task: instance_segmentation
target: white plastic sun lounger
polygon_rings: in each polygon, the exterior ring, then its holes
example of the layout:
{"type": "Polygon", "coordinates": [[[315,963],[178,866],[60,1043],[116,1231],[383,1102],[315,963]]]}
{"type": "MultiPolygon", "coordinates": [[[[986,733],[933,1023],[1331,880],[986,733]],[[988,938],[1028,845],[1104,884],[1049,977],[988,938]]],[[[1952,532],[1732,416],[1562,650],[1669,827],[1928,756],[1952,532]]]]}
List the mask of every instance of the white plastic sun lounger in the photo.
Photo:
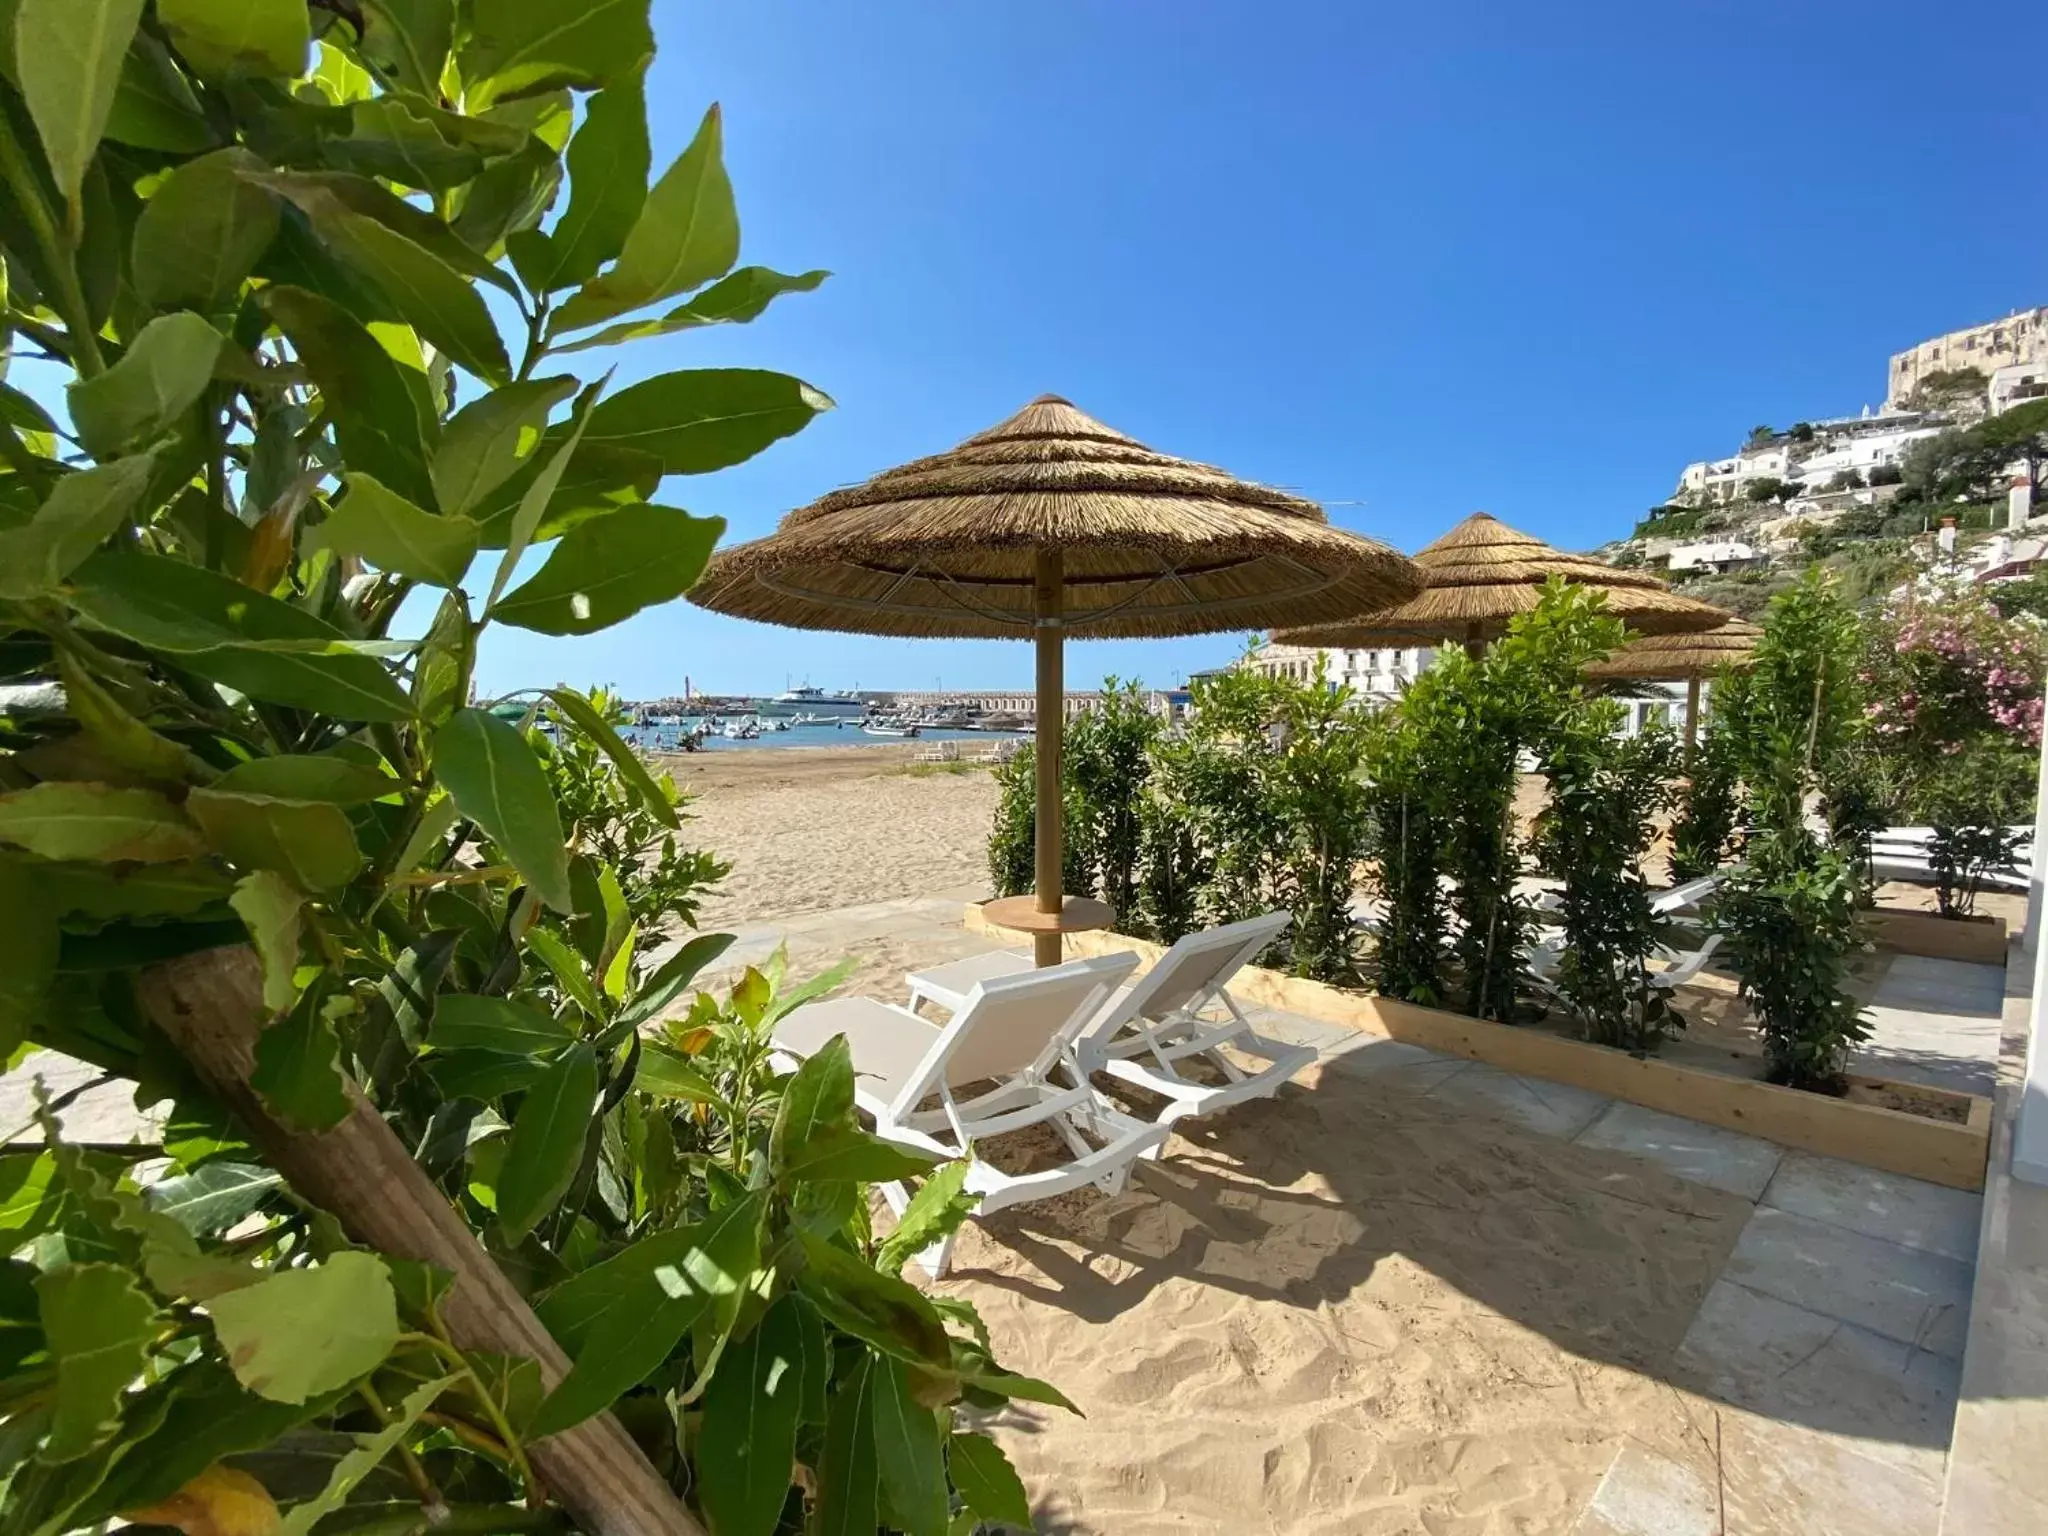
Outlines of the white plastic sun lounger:
{"type": "MultiPolygon", "coordinates": [[[[1113,955],[981,982],[972,987],[947,1024],[936,1024],[898,1006],[863,997],[841,998],[802,1006],[777,1024],[772,1038],[782,1058],[806,1058],[838,1035],[846,1036],[856,1074],[856,1103],[875,1120],[877,1133],[947,1158],[969,1158],[966,1191],[980,1196],[977,1215],[1054,1195],[1091,1183],[1112,1194],[1121,1190],[1133,1161],[1162,1144],[1171,1128],[1122,1114],[1071,1068],[1074,1039],[1136,966],[1135,956],[1113,955]],[[1071,1149],[1073,1158],[1055,1167],[1021,1175],[1006,1174],[974,1155],[975,1142],[1039,1124],[1051,1124],[1071,1149]]],[[[950,1259],[951,1238],[919,1256],[933,1278],[941,1277],[950,1259]]],[[[895,1182],[879,1186],[892,1209],[901,1215],[910,1191],[895,1182]]]]}
{"type": "MultiPolygon", "coordinates": [[[[1314,1047],[1277,1042],[1258,1034],[1225,989],[1238,971],[1272,943],[1292,920],[1281,911],[1185,936],[1168,949],[1140,981],[1117,994],[1075,1042],[1075,1062],[1085,1075],[1100,1071],[1169,1099],[1157,1122],[1164,1127],[1185,1116],[1209,1113],[1242,1101],[1270,1095],[1316,1059],[1314,1047]],[[1224,1079],[1221,1083],[1198,1081],[1184,1074],[1182,1064],[1201,1057],[1224,1079]],[[1225,1046],[1266,1064],[1249,1073],[1221,1049],[1225,1046]],[[1208,1020],[1199,1015],[1216,1006],[1228,1017],[1208,1020]]],[[[997,951],[908,976],[913,1008],[923,1002],[954,1007],[964,990],[995,976],[1015,975],[1031,967],[1029,955],[997,951]]]]}

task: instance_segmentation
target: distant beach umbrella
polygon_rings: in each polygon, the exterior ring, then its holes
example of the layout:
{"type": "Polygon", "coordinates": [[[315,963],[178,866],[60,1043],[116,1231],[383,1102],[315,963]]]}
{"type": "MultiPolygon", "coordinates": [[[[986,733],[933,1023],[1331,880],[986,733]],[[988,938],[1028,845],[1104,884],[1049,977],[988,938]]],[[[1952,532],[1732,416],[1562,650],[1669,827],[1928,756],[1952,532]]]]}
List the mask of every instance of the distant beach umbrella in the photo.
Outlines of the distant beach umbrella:
{"type": "Polygon", "coordinates": [[[1336,624],[1292,626],[1274,635],[1276,643],[1332,649],[1371,646],[1409,647],[1460,641],[1475,653],[1504,633],[1514,616],[1535,609],[1543,583],[1554,575],[1606,594],[1606,610],[1641,635],[1711,630],[1729,617],[1724,611],[1672,592],[1664,582],[1645,571],[1619,568],[1588,556],[1563,552],[1482,512],[1473,514],[1413,557],[1425,576],[1424,591],[1410,600],[1336,624]]]}
{"type": "Polygon", "coordinates": [[[1727,667],[1750,667],[1762,629],[1732,616],[1714,629],[1688,634],[1649,635],[1627,643],[1603,661],[1592,663],[1585,670],[1586,676],[1600,680],[1685,681],[1687,686],[1684,740],[1689,755],[1696,743],[1701,680],[1727,667]]]}
{"type": "Polygon", "coordinates": [[[1037,696],[1035,896],[991,904],[990,920],[1034,934],[1039,964],[1058,963],[1061,933],[1108,925],[1114,917],[1102,903],[1061,893],[1060,757],[1064,703],[1062,641],[1073,638],[1160,637],[1340,619],[1405,601],[1422,589],[1423,576],[1408,559],[1380,543],[1331,527],[1315,503],[1153,450],[1089,417],[1061,397],[1047,395],[946,453],[913,461],[787,514],[773,535],[717,553],[689,600],[713,611],[794,627],[898,636],[1035,639],[1037,696]]]}

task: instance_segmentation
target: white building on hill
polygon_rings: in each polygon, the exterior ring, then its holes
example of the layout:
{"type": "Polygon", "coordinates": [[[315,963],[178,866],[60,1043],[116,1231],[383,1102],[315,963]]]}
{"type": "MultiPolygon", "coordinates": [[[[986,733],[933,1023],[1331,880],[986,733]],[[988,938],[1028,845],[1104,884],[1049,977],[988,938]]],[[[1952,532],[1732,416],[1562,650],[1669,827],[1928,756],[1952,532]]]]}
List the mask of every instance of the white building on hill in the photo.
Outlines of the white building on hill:
{"type": "Polygon", "coordinates": [[[1335,649],[1319,652],[1317,648],[1267,643],[1250,654],[1243,664],[1253,671],[1308,682],[1317,675],[1318,655],[1328,656],[1326,677],[1332,684],[1346,686],[1373,701],[1390,700],[1427,666],[1434,653],[1430,648],[1363,648],[1335,649]]]}

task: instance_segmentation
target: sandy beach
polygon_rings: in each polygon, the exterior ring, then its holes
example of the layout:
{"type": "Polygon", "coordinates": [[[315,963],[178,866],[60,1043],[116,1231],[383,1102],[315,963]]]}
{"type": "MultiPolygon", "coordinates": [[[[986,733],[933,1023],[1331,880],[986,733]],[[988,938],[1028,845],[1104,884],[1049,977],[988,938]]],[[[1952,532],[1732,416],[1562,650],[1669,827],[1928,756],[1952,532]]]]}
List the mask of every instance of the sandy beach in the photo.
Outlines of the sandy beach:
{"type": "Polygon", "coordinates": [[[699,924],[704,928],[736,927],[829,909],[906,897],[986,893],[985,843],[996,802],[995,782],[985,768],[954,772],[915,763],[916,746],[786,748],[681,755],[658,760],[694,800],[684,840],[712,850],[735,867],[718,894],[706,903],[699,924]]]}

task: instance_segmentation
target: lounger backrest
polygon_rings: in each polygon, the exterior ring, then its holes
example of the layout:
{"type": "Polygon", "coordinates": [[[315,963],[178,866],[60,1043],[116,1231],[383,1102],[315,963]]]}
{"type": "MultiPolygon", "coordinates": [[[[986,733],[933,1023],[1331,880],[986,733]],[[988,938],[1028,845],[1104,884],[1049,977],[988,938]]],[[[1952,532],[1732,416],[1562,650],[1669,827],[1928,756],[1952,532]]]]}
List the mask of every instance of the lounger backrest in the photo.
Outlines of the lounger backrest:
{"type": "Polygon", "coordinates": [[[1136,955],[1118,953],[981,982],[969,995],[899,1094],[896,1109],[908,1111],[943,1084],[956,1088],[980,1081],[1011,1078],[1034,1068],[1048,1070],[1111,993],[1137,965],[1136,955]]]}
{"type": "Polygon", "coordinates": [[[1106,1044],[1132,1020],[1159,1021],[1186,1007],[1198,1006],[1227,984],[1237,971],[1268,947],[1291,922],[1291,914],[1278,910],[1250,919],[1187,935],[1170,947],[1114,1010],[1105,1014],[1083,1043],[1083,1057],[1093,1059],[1093,1047],[1106,1044]]]}

